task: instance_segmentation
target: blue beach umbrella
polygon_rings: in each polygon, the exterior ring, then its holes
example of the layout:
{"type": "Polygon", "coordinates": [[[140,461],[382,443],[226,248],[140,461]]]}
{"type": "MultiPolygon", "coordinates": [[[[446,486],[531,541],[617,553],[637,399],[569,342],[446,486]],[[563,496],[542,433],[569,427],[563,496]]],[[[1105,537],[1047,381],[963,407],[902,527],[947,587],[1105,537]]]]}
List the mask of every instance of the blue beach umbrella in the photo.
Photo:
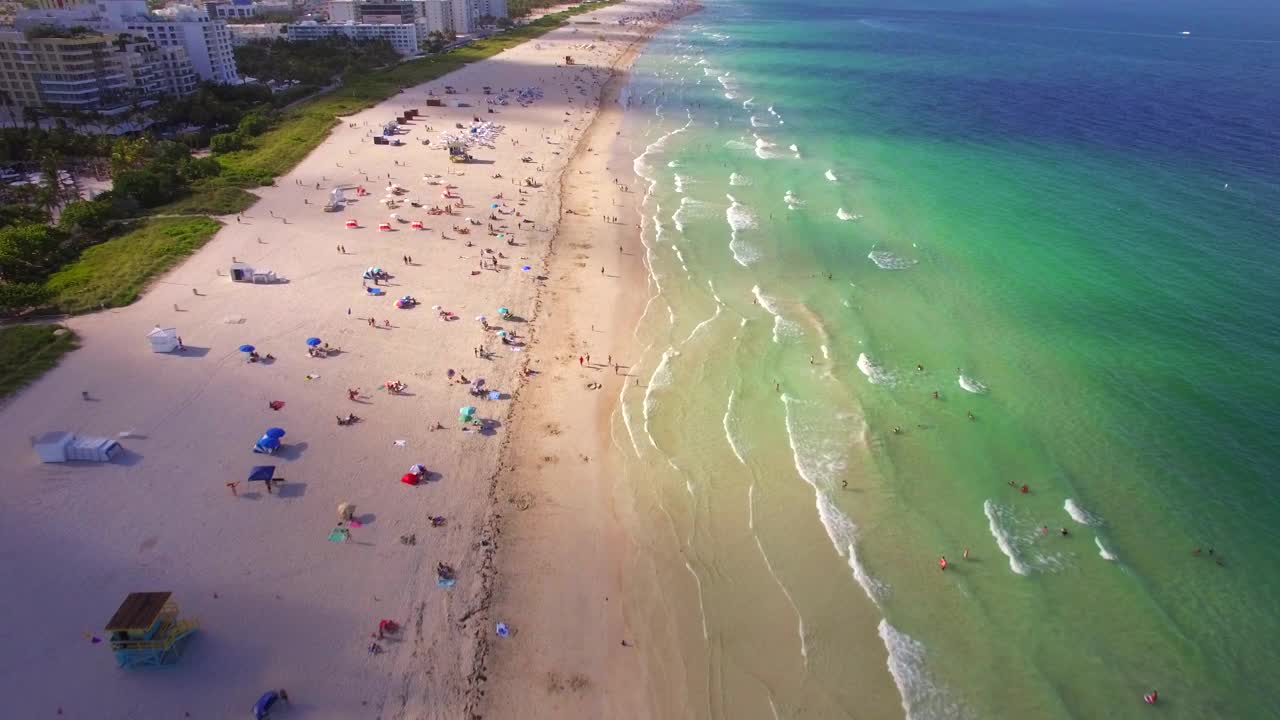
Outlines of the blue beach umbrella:
{"type": "Polygon", "coordinates": [[[311,337],[305,341],[307,345],[313,347],[317,346],[321,344],[321,339],[316,337],[311,337]]]}
{"type": "Polygon", "coordinates": [[[285,436],[287,432],[283,429],[278,427],[273,427],[268,429],[264,432],[264,436],[275,438],[280,438],[285,436]]]}
{"type": "Polygon", "coordinates": [[[271,450],[279,448],[281,443],[279,439],[271,436],[264,435],[257,441],[256,445],[261,448],[271,450]]]}
{"type": "Polygon", "coordinates": [[[501,397],[501,393],[498,391],[490,391],[488,394],[488,400],[499,400],[501,397]]]}
{"type": "Polygon", "coordinates": [[[494,203],[492,205],[491,203],[491,208],[496,209],[498,206],[498,204],[494,203]]]}
{"type": "Polygon", "coordinates": [[[501,315],[506,315],[510,313],[509,309],[505,307],[501,307],[498,309],[498,313],[501,317],[501,315]]]}
{"type": "Polygon", "coordinates": [[[240,352],[249,353],[253,352],[256,348],[252,345],[245,344],[240,346],[239,349],[240,352]]]}
{"type": "Polygon", "coordinates": [[[460,415],[465,416],[469,416],[474,414],[477,409],[473,406],[465,406],[459,409],[460,415]]]}
{"type": "Polygon", "coordinates": [[[527,272],[531,270],[531,267],[527,265],[526,265],[522,267],[522,270],[527,272]]]}
{"type": "Polygon", "coordinates": [[[498,330],[496,334],[500,337],[506,337],[508,333],[504,330],[498,330]]]}

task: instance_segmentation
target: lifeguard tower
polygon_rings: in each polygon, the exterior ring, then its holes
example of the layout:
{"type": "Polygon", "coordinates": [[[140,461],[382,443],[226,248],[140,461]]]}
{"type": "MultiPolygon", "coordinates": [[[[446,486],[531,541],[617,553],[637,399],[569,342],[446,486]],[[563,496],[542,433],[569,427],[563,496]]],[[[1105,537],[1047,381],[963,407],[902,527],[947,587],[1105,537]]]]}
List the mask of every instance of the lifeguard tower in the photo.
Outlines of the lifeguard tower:
{"type": "Polygon", "coordinates": [[[473,159],[466,149],[466,141],[460,138],[456,138],[448,141],[447,145],[448,149],[450,162],[457,163],[470,163],[473,159]]]}
{"type": "Polygon", "coordinates": [[[158,667],[176,664],[180,658],[183,641],[197,629],[198,623],[193,619],[180,619],[178,604],[171,599],[172,592],[135,592],[128,595],[104,628],[119,667],[130,668],[158,667]]]}

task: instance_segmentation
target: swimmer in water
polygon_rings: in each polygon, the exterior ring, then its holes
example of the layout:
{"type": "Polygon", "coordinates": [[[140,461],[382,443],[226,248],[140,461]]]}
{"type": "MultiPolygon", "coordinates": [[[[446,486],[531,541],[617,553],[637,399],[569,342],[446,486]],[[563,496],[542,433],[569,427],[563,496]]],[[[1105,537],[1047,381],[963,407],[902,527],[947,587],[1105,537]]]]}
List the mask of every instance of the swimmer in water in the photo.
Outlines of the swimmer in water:
{"type": "Polygon", "coordinates": [[[935,390],[932,395],[935,400],[940,399],[939,395],[939,391],[935,390]]]}
{"type": "Polygon", "coordinates": [[[1069,536],[1069,532],[1067,528],[1063,527],[1061,529],[1060,527],[1060,532],[1063,537],[1069,536]]]}
{"type": "Polygon", "coordinates": [[[900,434],[903,432],[899,426],[894,426],[893,431],[894,435],[900,434]]]}
{"type": "Polygon", "coordinates": [[[1158,693],[1154,688],[1151,692],[1144,695],[1144,700],[1146,704],[1153,705],[1157,703],[1158,697],[1158,693]]]}
{"type": "Polygon", "coordinates": [[[974,421],[977,419],[971,411],[967,411],[967,417],[970,421],[974,421]]]}
{"type": "Polygon", "coordinates": [[[916,369],[917,371],[922,372],[924,371],[924,366],[921,364],[917,364],[916,369]]]}
{"type": "Polygon", "coordinates": [[[946,570],[948,564],[945,556],[940,556],[938,563],[939,568],[942,572],[946,570]]]}

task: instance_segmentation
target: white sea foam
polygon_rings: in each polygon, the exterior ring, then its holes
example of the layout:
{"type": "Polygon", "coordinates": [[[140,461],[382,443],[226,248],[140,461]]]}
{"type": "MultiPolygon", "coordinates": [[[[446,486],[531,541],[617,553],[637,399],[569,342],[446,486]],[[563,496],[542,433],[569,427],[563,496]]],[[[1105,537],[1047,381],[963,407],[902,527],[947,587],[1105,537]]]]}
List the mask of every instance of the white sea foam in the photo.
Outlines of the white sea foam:
{"type": "Polygon", "coordinates": [[[759,251],[739,239],[739,234],[747,230],[754,229],[757,225],[754,213],[748,208],[740,203],[731,195],[726,195],[732,204],[726,209],[726,220],[730,228],[730,239],[729,248],[736,262],[745,267],[760,259],[759,251]]]}
{"type": "Polygon", "coordinates": [[[787,190],[784,196],[784,202],[789,210],[795,210],[805,205],[804,201],[800,200],[791,190],[787,190]]]}
{"type": "Polygon", "coordinates": [[[863,215],[859,214],[851,214],[842,208],[839,208],[836,214],[838,219],[845,221],[856,221],[862,219],[863,215]]]}
{"type": "Polygon", "coordinates": [[[667,163],[667,168],[675,168],[680,167],[680,163],[676,160],[672,160],[667,163]]]}
{"type": "Polygon", "coordinates": [[[772,315],[778,315],[779,311],[776,299],[771,296],[764,294],[759,285],[755,285],[752,289],[752,293],[756,300],[758,305],[763,308],[772,315]]]}
{"type": "Polygon", "coordinates": [[[643,397],[643,429],[653,447],[660,450],[649,429],[649,424],[657,399],[654,393],[668,386],[673,382],[673,374],[670,367],[672,358],[678,357],[680,353],[673,348],[667,348],[650,378],[643,397]]]}
{"type": "Polygon", "coordinates": [[[736,173],[731,173],[729,182],[731,186],[746,186],[751,184],[750,179],[743,175],[736,173]]]}
{"type": "Polygon", "coordinates": [[[756,156],[761,159],[773,159],[779,156],[773,149],[777,144],[767,141],[766,139],[756,136],[754,148],[756,156]]]}
{"type": "MultiPolygon", "coordinates": [[[[768,572],[775,581],[791,606],[796,615],[798,623],[798,631],[802,658],[807,668],[808,657],[806,633],[803,618],[789,591],[775,572],[759,537],[753,532],[752,534],[768,572]]],[[[749,523],[753,530],[754,524],[754,501],[753,496],[754,484],[749,489],[750,518],[749,523]]]]}
{"type": "MultiPolygon", "coordinates": [[[[642,456],[636,437],[628,408],[625,402],[625,398],[629,385],[626,383],[621,383],[621,388],[618,399],[618,406],[622,415],[624,425],[637,458],[642,456]]],[[[638,370],[648,352],[652,348],[652,344],[649,344],[641,351],[640,358],[634,369],[638,370]]]]}
{"type": "Polygon", "coordinates": [[[743,101],[742,105],[743,109],[750,109],[754,107],[754,97],[751,97],[744,101],[743,101]]]}
{"type": "Polygon", "coordinates": [[[1095,543],[1099,550],[1099,555],[1104,559],[1110,561],[1116,561],[1118,560],[1117,556],[1104,545],[1100,537],[1095,537],[1095,543]]]}
{"type": "Polygon", "coordinates": [[[1080,506],[1074,499],[1069,498],[1065,500],[1064,509],[1074,521],[1082,525],[1091,526],[1097,526],[1102,524],[1098,517],[1089,512],[1080,506]]]}
{"type": "Polygon", "coordinates": [[[881,269],[888,270],[901,270],[909,268],[915,265],[917,261],[903,258],[887,251],[874,250],[869,253],[868,258],[881,269]]]}
{"type": "Polygon", "coordinates": [[[886,648],[888,668],[898,690],[907,720],[942,720],[962,718],[966,715],[962,709],[948,698],[945,692],[933,682],[926,668],[926,649],[922,644],[894,627],[882,619],[878,627],[878,632],[886,648]]]}
{"type": "Polygon", "coordinates": [[[709,640],[709,633],[705,608],[703,600],[703,591],[700,578],[690,563],[686,560],[685,565],[687,570],[694,578],[697,589],[700,615],[704,637],[704,641],[709,640]]]}
{"type": "Polygon", "coordinates": [[[726,148],[734,150],[750,150],[754,148],[752,144],[737,140],[730,140],[725,143],[726,148]]]}
{"type": "MultiPolygon", "coordinates": [[[[682,344],[687,344],[702,330],[719,317],[721,313],[721,305],[717,304],[715,309],[713,315],[706,319],[696,325],[682,344]]],[[[683,258],[680,259],[683,263],[683,258]]]]}
{"type": "Polygon", "coordinates": [[[858,368],[867,378],[872,384],[883,385],[892,385],[895,379],[893,374],[887,371],[864,352],[860,353],[856,364],[858,368]]]}
{"type": "Polygon", "coordinates": [[[726,91],[723,95],[728,100],[732,100],[736,99],[736,97],[735,93],[726,91]]]}
{"type": "Polygon", "coordinates": [[[987,386],[973,378],[961,373],[958,377],[958,385],[968,392],[976,394],[985,394],[988,390],[987,386]]]}
{"type": "Polygon", "coordinates": [[[707,204],[687,196],[681,197],[680,206],[671,217],[672,223],[678,232],[683,233],[685,228],[685,222],[691,218],[704,216],[707,204]]]}
{"type": "Polygon", "coordinates": [[[820,520],[838,554],[844,557],[854,542],[857,530],[856,525],[831,500],[830,493],[837,480],[846,468],[845,446],[852,435],[845,418],[828,418],[819,409],[814,415],[824,415],[821,422],[804,416],[803,403],[784,393],[781,397],[785,409],[784,419],[796,471],[815,491],[815,502],[820,520]]]}
{"type": "Polygon", "coordinates": [[[661,152],[670,138],[687,130],[693,123],[691,116],[686,124],[663,135],[646,147],[644,151],[633,160],[633,170],[636,175],[651,182],[650,192],[654,182],[654,178],[648,164],[648,156],[661,152]]]}
{"type": "Polygon", "coordinates": [[[803,329],[799,324],[780,315],[775,315],[772,336],[772,342],[780,344],[785,340],[795,339],[803,335],[803,329]]]}
{"type": "Polygon", "coordinates": [[[824,176],[828,181],[833,182],[838,182],[838,178],[832,169],[828,169],[824,174],[824,176]]]}
{"type": "Polygon", "coordinates": [[[764,127],[768,127],[771,125],[769,123],[762,121],[756,116],[752,115],[749,120],[751,127],[755,128],[764,127]]]}
{"type": "Polygon", "coordinates": [[[678,193],[684,193],[684,189],[686,182],[688,182],[687,178],[677,173],[673,176],[674,187],[674,191],[678,193]]]}
{"type": "Polygon", "coordinates": [[[1014,573],[1025,576],[1030,573],[1030,569],[1021,557],[1016,539],[1010,527],[1012,519],[1008,511],[989,499],[984,501],[983,510],[989,522],[989,529],[1002,553],[1008,558],[1010,567],[1014,573]]]}
{"type": "Polygon", "coordinates": [[[850,544],[848,548],[848,563],[855,579],[872,602],[879,607],[883,598],[888,595],[888,585],[870,575],[861,561],[854,544],[850,544]]]}
{"type": "Polygon", "coordinates": [[[735,394],[735,390],[731,390],[726,409],[722,422],[724,428],[726,439],[734,455],[741,463],[746,465],[742,450],[734,436],[733,430],[737,425],[736,419],[733,415],[735,394]]]}

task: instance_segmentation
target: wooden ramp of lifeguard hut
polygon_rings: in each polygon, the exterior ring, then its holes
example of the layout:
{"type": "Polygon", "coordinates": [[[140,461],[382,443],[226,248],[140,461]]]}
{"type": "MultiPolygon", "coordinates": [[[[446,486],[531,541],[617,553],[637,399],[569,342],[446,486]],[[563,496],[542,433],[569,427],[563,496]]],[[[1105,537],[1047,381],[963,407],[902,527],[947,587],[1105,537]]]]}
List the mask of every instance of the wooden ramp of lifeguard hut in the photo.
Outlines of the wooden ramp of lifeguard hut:
{"type": "Polygon", "coordinates": [[[199,623],[193,618],[179,618],[179,606],[171,598],[172,592],[139,592],[129,594],[107,624],[105,630],[118,665],[122,668],[159,667],[176,664],[180,658],[183,644],[187,637],[197,629],[199,623]]]}

